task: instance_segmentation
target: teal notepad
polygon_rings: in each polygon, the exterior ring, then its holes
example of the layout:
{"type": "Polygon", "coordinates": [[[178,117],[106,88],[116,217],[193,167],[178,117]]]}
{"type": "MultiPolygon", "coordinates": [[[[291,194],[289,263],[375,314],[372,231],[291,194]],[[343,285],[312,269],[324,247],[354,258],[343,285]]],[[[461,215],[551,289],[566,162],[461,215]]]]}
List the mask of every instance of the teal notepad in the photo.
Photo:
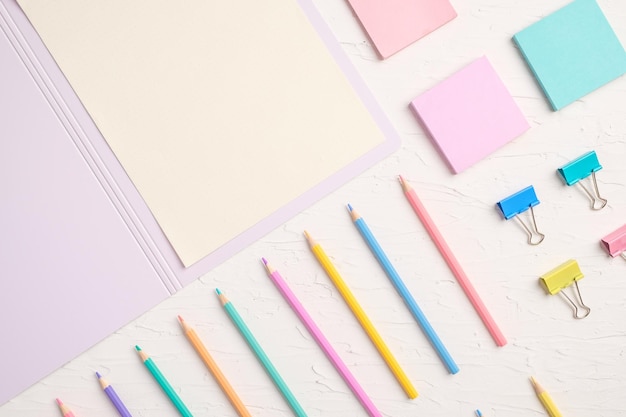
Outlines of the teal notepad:
{"type": "Polygon", "coordinates": [[[576,0],[571,3],[516,34],[513,38],[541,86],[553,109],[558,110],[562,108],[626,73],[626,53],[624,49],[595,0],[576,0]]]}

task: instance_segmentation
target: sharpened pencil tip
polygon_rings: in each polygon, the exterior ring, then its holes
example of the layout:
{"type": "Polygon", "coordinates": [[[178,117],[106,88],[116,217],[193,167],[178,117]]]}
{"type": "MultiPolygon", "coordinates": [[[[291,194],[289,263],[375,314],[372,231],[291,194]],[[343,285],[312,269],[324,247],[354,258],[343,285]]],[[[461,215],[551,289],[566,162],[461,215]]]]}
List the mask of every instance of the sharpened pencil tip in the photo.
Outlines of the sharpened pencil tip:
{"type": "Polygon", "coordinates": [[[217,295],[221,295],[223,293],[218,289],[220,288],[216,288],[215,291],[217,295]]]}
{"type": "Polygon", "coordinates": [[[531,375],[530,380],[537,395],[539,395],[545,391],[543,388],[533,376],[532,377],[531,375]]]}
{"type": "Polygon", "coordinates": [[[404,192],[409,192],[411,189],[410,185],[408,183],[401,174],[398,177],[401,185],[404,192]]]}
{"type": "Polygon", "coordinates": [[[135,349],[139,352],[143,350],[137,345],[135,345],[135,349]]]}
{"type": "Polygon", "coordinates": [[[357,212],[352,206],[351,204],[347,204],[348,211],[353,221],[355,221],[362,217],[357,213],[357,212]]]}
{"type": "Polygon", "coordinates": [[[309,247],[313,248],[316,244],[315,240],[312,237],[309,232],[305,230],[304,233],[304,235],[309,245],[309,247]]]}
{"type": "Polygon", "coordinates": [[[267,259],[263,257],[261,259],[264,265],[267,265],[268,263],[267,259]]]}
{"type": "Polygon", "coordinates": [[[180,316],[182,315],[178,315],[177,317],[179,321],[181,324],[184,323],[184,319],[180,316]]]}
{"type": "Polygon", "coordinates": [[[63,406],[63,402],[58,398],[56,398],[56,402],[59,407],[63,406]]]}
{"type": "Polygon", "coordinates": [[[477,409],[476,411],[475,409],[475,413],[477,417],[482,417],[483,415],[481,411],[477,409]]]}
{"type": "Polygon", "coordinates": [[[101,374],[97,371],[95,373],[98,379],[102,378],[101,374]]]}

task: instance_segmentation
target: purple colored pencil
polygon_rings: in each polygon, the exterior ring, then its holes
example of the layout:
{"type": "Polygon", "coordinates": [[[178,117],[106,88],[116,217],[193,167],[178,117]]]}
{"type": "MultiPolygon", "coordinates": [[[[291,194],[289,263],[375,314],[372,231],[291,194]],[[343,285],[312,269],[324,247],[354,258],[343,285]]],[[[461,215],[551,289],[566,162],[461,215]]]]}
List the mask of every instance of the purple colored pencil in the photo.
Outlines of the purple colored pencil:
{"type": "Polygon", "coordinates": [[[111,385],[105,380],[104,380],[99,372],[96,372],[96,375],[103,390],[111,401],[121,417],[133,417],[129,411],[123,403],[111,385]]]}

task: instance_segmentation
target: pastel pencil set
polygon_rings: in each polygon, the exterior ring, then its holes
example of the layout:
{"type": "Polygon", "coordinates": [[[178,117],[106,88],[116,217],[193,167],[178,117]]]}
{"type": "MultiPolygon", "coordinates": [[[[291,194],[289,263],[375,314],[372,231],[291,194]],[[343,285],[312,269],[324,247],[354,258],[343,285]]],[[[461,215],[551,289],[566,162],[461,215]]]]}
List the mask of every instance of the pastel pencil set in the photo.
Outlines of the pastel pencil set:
{"type": "MultiPolygon", "coordinates": [[[[461,174],[532,128],[487,56],[481,56],[414,98],[407,106],[453,175],[461,174]]],[[[595,0],[576,0],[514,34],[512,40],[526,66],[537,82],[552,111],[559,111],[626,73],[626,53],[595,0]]],[[[393,261],[378,233],[355,207],[348,203],[346,221],[353,223],[360,250],[375,260],[381,284],[394,290],[381,301],[411,315],[411,325],[450,379],[463,369],[456,360],[459,347],[445,340],[437,307],[426,303],[404,273],[401,262],[393,261]]],[[[457,16],[449,1],[423,1],[429,11],[409,7],[400,0],[377,2],[349,0],[349,4],[370,39],[379,58],[388,59],[415,41],[449,23],[457,16]],[[389,18],[398,24],[397,34],[386,30],[389,18]]],[[[302,240],[335,290],[373,349],[403,399],[420,401],[416,379],[393,351],[394,345],[385,340],[382,325],[371,318],[350,287],[350,280],[340,272],[339,255],[330,256],[312,233],[303,229],[302,240]]],[[[275,265],[265,258],[260,258],[259,274],[264,272],[293,312],[292,320],[301,324],[366,414],[371,417],[390,416],[371,388],[361,383],[337,347],[318,324],[275,265]]],[[[409,180],[399,175],[398,200],[406,200],[470,304],[468,308],[496,347],[506,347],[507,339],[475,283],[469,276],[409,180]]],[[[224,310],[223,321],[230,322],[258,364],[290,412],[297,417],[307,417],[306,393],[293,389],[280,357],[264,349],[264,341],[270,336],[257,333],[223,291],[215,288],[215,298],[224,310]]],[[[535,248],[549,238],[544,232],[541,212],[547,201],[539,185],[529,184],[511,191],[492,204],[508,227],[516,223],[521,229],[519,238],[535,248]]],[[[597,177],[603,168],[595,150],[588,151],[552,170],[561,182],[562,191],[589,203],[585,213],[597,212],[608,206],[609,199],[601,192],[597,177]]],[[[568,258],[535,278],[547,295],[562,297],[577,320],[589,317],[591,309],[583,300],[578,282],[585,276],[577,260],[568,258]]],[[[239,417],[252,417],[254,410],[238,388],[241,381],[236,378],[227,378],[193,326],[178,315],[179,328],[239,417]]],[[[193,404],[188,404],[177,386],[184,383],[179,376],[164,374],[153,359],[139,346],[134,347],[139,360],[162,393],[182,417],[192,417],[193,404]]],[[[626,224],[600,238],[594,237],[609,256],[626,258],[626,224]]],[[[123,399],[99,371],[96,378],[104,394],[121,417],[132,417],[123,399]]],[[[561,413],[546,389],[532,376],[529,385],[550,417],[561,417],[561,413]]],[[[75,417],[70,407],[57,398],[57,404],[63,417],[75,417]]],[[[477,409],[473,413],[478,417],[485,415],[477,409]]]]}

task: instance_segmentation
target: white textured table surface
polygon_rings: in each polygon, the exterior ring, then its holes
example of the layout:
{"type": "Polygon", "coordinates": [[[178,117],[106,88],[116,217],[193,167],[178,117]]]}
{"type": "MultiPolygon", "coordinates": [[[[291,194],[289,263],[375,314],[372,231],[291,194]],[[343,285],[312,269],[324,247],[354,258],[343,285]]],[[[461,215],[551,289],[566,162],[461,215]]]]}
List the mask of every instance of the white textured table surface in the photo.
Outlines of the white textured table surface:
{"type": "MultiPolygon", "coordinates": [[[[258,259],[263,255],[279,270],[385,416],[470,416],[477,407],[487,416],[546,416],[527,379],[533,374],[546,387],[565,416],[626,416],[626,261],[607,257],[598,240],[626,222],[626,76],[617,80],[560,111],[552,112],[511,39],[513,34],[565,4],[568,0],[453,0],[459,17],[386,61],[379,61],[345,1],[317,0],[321,12],[403,139],[400,150],[188,287],[123,328],[3,406],[0,417],[59,416],[54,397],[61,397],[79,417],[100,417],[117,415],[93,376],[98,369],[115,388],[135,416],[177,416],[175,410],[142,365],[132,347],[137,343],[152,356],[196,416],[237,416],[181,332],[175,316],[180,313],[195,328],[254,416],[289,416],[293,414],[223,311],[213,291],[220,287],[233,302],[310,416],[341,417],[367,415],[266,275],[258,259]],[[411,99],[482,55],[487,55],[532,126],[528,132],[467,171],[453,177],[406,106],[411,99]],[[310,252],[301,233],[307,228],[326,250],[420,392],[418,399],[409,401],[310,252]],[[403,196],[396,178],[401,173],[412,183],[508,339],[509,345],[498,349],[403,196]],[[461,369],[458,375],[449,375],[352,224],[344,206],[349,201],[367,221],[461,369]],[[592,311],[588,318],[575,321],[562,298],[548,296],[538,283],[538,276],[570,258],[577,259],[586,278],[580,282],[581,293],[592,311]],[[535,210],[539,227],[547,236],[541,246],[527,246],[524,233],[516,223],[503,221],[494,205],[498,200],[532,183],[542,203],[535,210]],[[589,150],[595,150],[604,168],[597,176],[602,195],[610,201],[605,209],[593,213],[580,189],[563,185],[555,169],[589,150]]],[[[622,0],[597,0],[622,42],[626,42],[626,3],[622,0]]],[[[110,307],[103,299],[102,314],[110,307]]]]}

